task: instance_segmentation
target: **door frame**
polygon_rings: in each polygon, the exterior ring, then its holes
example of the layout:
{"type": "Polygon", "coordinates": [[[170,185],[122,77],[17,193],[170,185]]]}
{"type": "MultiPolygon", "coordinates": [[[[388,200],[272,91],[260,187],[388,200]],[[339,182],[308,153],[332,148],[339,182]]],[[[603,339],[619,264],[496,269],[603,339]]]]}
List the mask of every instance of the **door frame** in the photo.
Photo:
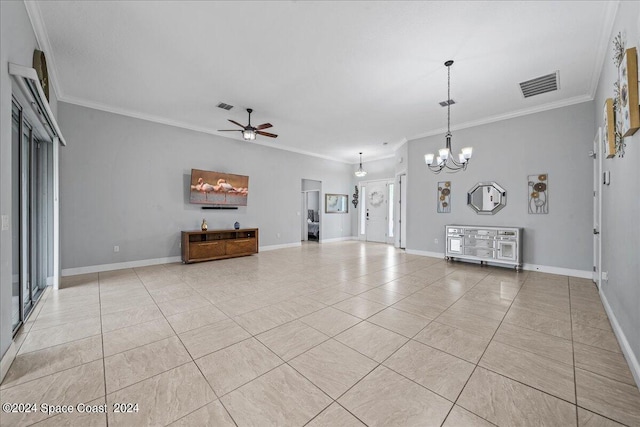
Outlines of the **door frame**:
{"type": "Polygon", "coordinates": [[[308,229],[307,225],[308,197],[308,193],[317,193],[318,201],[318,212],[319,232],[318,243],[322,242],[321,241],[322,227],[322,207],[321,203],[322,201],[320,196],[321,194],[321,189],[317,189],[313,190],[301,190],[301,201],[302,211],[300,216],[301,218],[301,232],[302,236],[301,241],[308,241],[308,229]]]}
{"type": "Polygon", "coordinates": [[[407,171],[402,171],[396,175],[397,195],[397,213],[395,216],[395,246],[401,249],[406,249],[407,207],[407,171]]]}
{"type": "Polygon", "coordinates": [[[593,161],[593,248],[593,274],[592,279],[600,291],[602,282],[602,221],[602,197],[603,181],[602,177],[603,161],[602,128],[598,127],[593,143],[593,150],[591,154],[593,161]]]}
{"type": "MultiPolygon", "coordinates": [[[[395,207],[395,203],[389,199],[389,184],[394,184],[394,198],[395,200],[398,189],[396,180],[393,178],[388,178],[384,179],[379,179],[360,181],[358,183],[358,189],[360,196],[360,202],[357,209],[357,240],[363,241],[367,241],[366,225],[365,228],[365,233],[361,235],[360,231],[362,226],[362,215],[363,211],[366,207],[366,194],[363,194],[362,189],[363,186],[367,187],[371,183],[384,182],[387,186],[387,214],[386,218],[388,227],[388,218],[389,202],[393,208],[394,206],[394,218],[397,218],[395,207]]],[[[385,232],[386,238],[386,244],[395,244],[398,229],[397,224],[397,220],[394,220],[394,237],[389,237],[387,232],[385,232]]]]}

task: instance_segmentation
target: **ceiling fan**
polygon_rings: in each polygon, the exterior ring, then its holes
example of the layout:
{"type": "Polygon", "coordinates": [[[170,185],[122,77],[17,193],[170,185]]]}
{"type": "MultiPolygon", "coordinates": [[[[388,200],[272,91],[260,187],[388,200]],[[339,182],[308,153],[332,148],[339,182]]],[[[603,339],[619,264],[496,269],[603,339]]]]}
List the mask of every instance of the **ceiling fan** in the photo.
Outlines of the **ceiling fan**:
{"type": "Polygon", "coordinates": [[[242,132],[243,139],[248,140],[255,140],[257,135],[268,136],[266,137],[277,138],[278,135],[271,133],[261,131],[263,130],[272,127],[272,124],[268,123],[264,123],[254,128],[251,124],[251,114],[253,110],[249,107],[247,110],[249,117],[248,125],[245,126],[233,120],[227,119],[232,123],[243,128],[242,130],[238,129],[228,130],[218,130],[221,131],[232,131],[230,132],[238,131],[242,132]]]}

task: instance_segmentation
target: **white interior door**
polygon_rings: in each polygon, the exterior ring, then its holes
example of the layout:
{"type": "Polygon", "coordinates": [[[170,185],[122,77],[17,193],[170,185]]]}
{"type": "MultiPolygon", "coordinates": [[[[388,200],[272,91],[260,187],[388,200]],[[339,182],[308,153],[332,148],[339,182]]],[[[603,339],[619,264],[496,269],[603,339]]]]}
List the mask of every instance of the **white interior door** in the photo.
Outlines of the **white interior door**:
{"type": "Polygon", "coordinates": [[[365,203],[365,207],[366,211],[365,215],[366,227],[366,240],[372,242],[379,242],[386,243],[388,226],[387,218],[388,212],[388,192],[387,183],[383,181],[372,181],[367,184],[367,191],[365,203]]]}
{"type": "Polygon", "coordinates": [[[400,220],[399,233],[399,247],[405,250],[406,246],[406,228],[407,208],[406,210],[407,179],[406,174],[402,174],[404,175],[400,175],[399,183],[400,191],[400,198],[399,203],[400,209],[399,222],[400,220]]]}
{"type": "Polygon", "coordinates": [[[602,205],[601,193],[602,187],[602,167],[603,149],[601,139],[601,128],[598,128],[596,136],[593,143],[593,155],[593,218],[593,280],[600,290],[602,274],[601,273],[602,247],[601,241],[602,237],[600,223],[601,225],[602,205]]]}

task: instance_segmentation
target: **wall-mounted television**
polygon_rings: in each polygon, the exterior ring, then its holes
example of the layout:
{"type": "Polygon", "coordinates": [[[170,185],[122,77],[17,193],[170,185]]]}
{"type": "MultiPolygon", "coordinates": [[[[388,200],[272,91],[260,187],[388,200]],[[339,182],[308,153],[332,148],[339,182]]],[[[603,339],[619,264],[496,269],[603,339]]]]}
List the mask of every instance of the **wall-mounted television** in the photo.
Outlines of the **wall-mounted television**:
{"type": "Polygon", "coordinates": [[[247,206],[249,176],[231,174],[212,171],[207,171],[196,169],[192,169],[191,173],[190,192],[190,203],[196,204],[220,206],[247,206]]]}

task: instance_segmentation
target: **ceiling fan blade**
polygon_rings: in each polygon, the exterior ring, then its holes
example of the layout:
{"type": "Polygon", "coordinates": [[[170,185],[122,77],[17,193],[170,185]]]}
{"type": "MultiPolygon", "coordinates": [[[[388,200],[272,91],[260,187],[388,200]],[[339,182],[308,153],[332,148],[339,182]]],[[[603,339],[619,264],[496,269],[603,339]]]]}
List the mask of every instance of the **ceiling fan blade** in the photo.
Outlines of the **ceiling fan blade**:
{"type": "Polygon", "coordinates": [[[255,129],[260,130],[272,127],[272,124],[268,123],[265,123],[260,125],[255,129]]]}
{"type": "Polygon", "coordinates": [[[256,131],[256,134],[273,138],[277,138],[278,136],[278,135],[266,132],[260,131],[256,131]]]}
{"type": "Polygon", "coordinates": [[[242,130],[234,129],[232,130],[217,130],[220,131],[230,131],[234,132],[236,131],[243,132],[242,130]]]}
{"type": "Polygon", "coordinates": [[[229,119],[227,120],[243,128],[244,130],[245,126],[233,120],[229,119]]]}

